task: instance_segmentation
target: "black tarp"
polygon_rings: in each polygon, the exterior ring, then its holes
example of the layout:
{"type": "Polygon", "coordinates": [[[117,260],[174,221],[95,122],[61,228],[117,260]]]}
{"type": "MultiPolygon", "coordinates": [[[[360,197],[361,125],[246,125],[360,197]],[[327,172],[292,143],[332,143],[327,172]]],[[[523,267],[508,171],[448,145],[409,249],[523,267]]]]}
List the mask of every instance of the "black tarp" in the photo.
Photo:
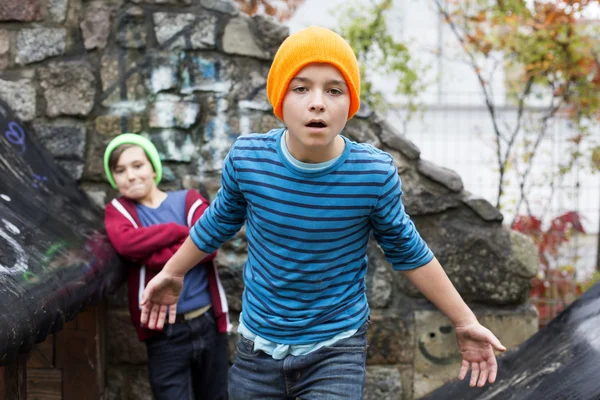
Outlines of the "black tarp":
{"type": "Polygon", "coordinates": [[[0,352],[0,365],[10,364],[19,353],[30,351],[34,343],[42,342],[47,335],[59,331],[65,321],[72,320],[83,307],[96,302],[119,286],[123,279],[121,262],[104,234],[101,213],[78,187],[76,182],[62,169],[55,164],[52,157],[39,143],[31,129],[17,119],[6,103],[0,101],[0,352]]]}
{"type": "Polygon", "coordinates": [[[499,359],[499,371],[496,383],[482,388],[470,388],[468,384],[470,375],[463,381],[454,381],[443,386],[424,398],[428,400],[456,399],[467,400],[514,400],[518,399],[537,400],[600,400],[600,283],[597,283],[545,327],[516,349],[507,353],[499,359]]]}

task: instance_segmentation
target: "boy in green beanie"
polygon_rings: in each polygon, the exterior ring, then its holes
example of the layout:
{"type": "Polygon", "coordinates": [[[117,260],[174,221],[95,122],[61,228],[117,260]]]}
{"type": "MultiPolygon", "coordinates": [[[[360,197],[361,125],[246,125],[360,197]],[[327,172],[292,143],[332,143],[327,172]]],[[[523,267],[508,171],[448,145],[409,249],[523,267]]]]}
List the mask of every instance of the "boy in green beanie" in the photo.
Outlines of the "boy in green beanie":
{"type": "Polygon", "coordinates": [[[208,207],[208,201],[195,190],[172,191],[164,192],[158,188],[162,173],[162,165],[156,148],[149,140],[139,135],[127,133],[119,136],[112,140],[105,150],[104,165],[107,178],[113,188],[118,189],[121,195],[106,206],[105,215],[105,225],[108,236],[118,253],[128,260],[128,293],[130,313],[139,338],[147,345],[149,374],[153,394],[157,400],[186,399],[226,399],[228,361],[226,332],[229,327],[227,304],[214,262],[214,252],[191,268],[184,280],[177,309],[172,315],[174,323],[158,330],[154,327],[145,327],[140,322],[140,298],[145,287],[179,248],[189,233],[189,229],[200,217],[208,207]]]}

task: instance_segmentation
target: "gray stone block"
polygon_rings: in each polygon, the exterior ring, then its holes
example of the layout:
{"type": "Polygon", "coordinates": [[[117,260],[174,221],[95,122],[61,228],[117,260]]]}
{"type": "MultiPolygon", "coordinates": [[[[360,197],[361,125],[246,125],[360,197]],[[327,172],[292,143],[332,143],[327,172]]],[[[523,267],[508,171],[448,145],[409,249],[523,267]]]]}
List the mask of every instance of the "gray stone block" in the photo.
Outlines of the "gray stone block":
{"type": "Polygon", "coordinates": [[[23,79],[15,81],[9,81],[0,79],[0,98],[6,102],[19,118],[25,121],[30,121],[35,118],[36,106],[36,91],[33,80],[28,79],[23,79]]]}
{"type": "Polygon", "coordinates": [[[163,171],[161,183],[162,182],[170,183],[177,182],[178,178],[171,168],[165,165],[163,165],[163,171]]]}
{"type": "Polygon", "coordinates": [[[223,47],[223,51],[226,53],[252,57],[255,57],[261,59],[271,59],[271,54],[263,49],[257,44],[257,40],[249,25],[250,21],[249,17],[243,17],[239,16],[230,20],[225,29],[222,41],[223,47]]]}
{"type": "Polygon", "coordinates": [[[148,133],[144,133],[143,135],[152,141],[155,145],[159,153],[161,160],[165,161],[190,162],[196,153],[196,148],[192,141],[191,137],[188,133],[174,129],[163,129],[161,130],[155,130],[148,133]]]}
{"type": "Polygon", "coordinates": [[[391,266],[386,260],[381,249],[374,240],[370,240],[368,248],[368,252],[369,266],[367,270],[367,296],[369,304],[371,308],[386,308],[390,303],[392,299],[393,285],[393,273],[391,266]]]}
{"type": "Polygon", "coordinates": [[[342,134],[351,137],[358,142],[372,144],[374,147],[381,148],[380,132],[377,131],[379,127],[373,124],[369,121],[358,119],[351,119],[347,124],[342,134]]]}
{"type": "Polygon", "coordinates": [[[402,398],[402,392],[401,375],[397,367],[393,366],[367,366],[364,396],[363,400],[397,400],[402,398]]]}
{"type": "Polygon", "coordinates": [[[495,207],[486,200],[482,198],[477,198],[471,196],[463,200],[465,204],[479,215],[483,220],[493,222],[503,222],[503,216],[501,212],[495,207]]]}
{"type": "Polygon", "coordinates": [[[461,206],[462,202],[462,194],[454,192],[443,185],[426,178],[415,170],[414,163],[407,160],[403,166],[405,170],[400,174],[402,185],[403,195],[402,200],[408,214],[412,217],[421,216],[426,216],[441,213],[454,208],[461,206]]]}
{"type": "Polygon", "coordinates": [[[512,251],[511,258],[513,262],[509,265],[513,267],[512,271],[515,275],[524,277],[530,279],[538,274],[540,263],[538,249],[532,238],[513,230],[510,231],[511,247],[512,251]]]}
{"type": "Polygon", "coordinates": [[[205,8],[226,14],[235,15],[239,14],[239,9],[235,3],[230,0],[200,0],[200,4],[205,8]]]}
{"type": "Polygon", "coordinates": [[[48,12],[50,19],[54,22],[62,23],[65,19],[67,13],[69,0],[48,0],[48,12]]]}
{"type": "MultiPolygon", "coordinates": [[[[522,303],[528,299],[533,269],[524,268],[514,257],[509,229],[496,222],[494,226],[474,215],[470,210],[463,207],[457,207],[440,214],[413,217],[416,227],[444,268],[456,288],[467,301],[493,305],[512,305],[522,303]]],[[[421,297],[419,291],[401,274],[393,274],[400,291],[411,296],[421,297]]],[[[536,249],[532,246],[532,252],[536,249]]]]}
{"type": "Polygon", "coordinates": [[[367,361],[367,365],[381,365],[408,364],[413,362],[414,354],[414,325],[412,313],[396,309],[393,309],[383,312],[375,310],[371,310],[371,323],[367,331],[367,338],[369,346],[368,350],[367,361]]]}
{"type": "Polygon", "coordinates": [[[80,123],[71,122],[67,123],[52,123],[54,124],[38,123],[34,124],[35,131],[41,142],[50,152],[55,158],[63,158],[80,161],[84,161],[85,157],[86,131],[85,125],[80,123]]]}
{"type": "Polygon", "coordinates": [[[17,1],[13,0],[0,0],[0,21],[32,21],[39,20],[41,16],[40,0],[21,0],[17,1]]]}
{"type": "Polygon", "coordinates": [[[0,57],[2,56],[6,56],[8,53],[10,49],[9,31],[4,29],[0,29],[0,57]]]}
{"type": "MultiPolygon", "coordinates": [[[[95,187],[91,185],[82,185],[81,187],[82,189],[90,199],[95,206],[100,210],[104,210],[107,202],[107,197],[108,197],[106,189],[104,188],[95,187]]],[[[114,294],[108,296],[109,304],[113,305],[110,299],[120,292],[118,291],[114,294]]],[[[127,307],[126,295],[125,298],[125,302],[118,306],[127,307]]],[[[125,287],[127,285],[122,285],[121,288],[125,287]]]]}
{"type": "Polygon", "coordinates": [[[195,49],[210,49],[215,47],[216,43],[216,28],[217,18],[209,13],[199,14],[193,14],[189,13],[181,14],[158,12],[153,15],[156,37],[162,48],[194,50],[195,49]]]}
{"type": "Polygon", "coordinates": [[[421,159],[417,162],[417,169],[421,174],[436,182],[441,184],[452,191],[457,193],[462,191],[464,187],[460,176],[454,171],[437,165],[431,162],[421,159]]]}
{"type": "Polygon", "coordinates": [[[216,261],[220,276],[227,298],[228,303],[230,310],[237,312],[242,312],[242,296],[244,288],[243,274],[243,270],[247,257],[247,249],[242,234],[238,234],[233,239],[227,242],[222,246],[220,251],[217,256],[216,261]],[[243,246],[239,246],[243,243],[243,246]]]}
{"type": "Polygon", "coordinates": [[[60,28],[26,28],[18,32],[16,45],[17,49],[17,55],[15,61],[20,64],[27,64],[43,60],[47,58],[59,55],[64,54],[66,47],[67,33],[66,29],[60,28]]]}
{"type": "Polygon", "coordinates": [[[148,99],[148,92],[146,76],[147,70],[143,68],[147,60],[145,55],[132,51],[124,53],[116,51],[105,52],[101,60],[101,68],[100,72],[103,92],[101,97],[103,106],[110,107],[114,114],[125,115],[140,113],[145,112],[148,99]]]}
{"type": "Polygon", "coordinates": [[[131,7],[126,10],[119,12],[116,23],[116,40],[123,48],[142,49],[146,47],[147,37],[144,16],[144,11],[139,7],[131,7]]]}
{"type": "Polygon", "coordinates": [[[159,94],[156,99],[152,104],[149,113],[149,126],[152,128],[182,128],[186,129],[192,127],[196,122],[200,109],[199,104],[176,95],[170,94],[159,94]]]}
{"type": "Polygon", "coordinates": [[[208,92],[227,93],[230,91],[232,84],[229,76],[234,68],[231,62],[224,57],[202,54],[184,54],[181,61],[182,67],[180,93],[187,94],[194,92],[208,92]]]}
{"type": "Polygon", "coordinates": [[[110,8],[102,1],[94,1],[87,4],[85,9],[80,27],[84,41],[85,48],[89,50],[96,48],[102,49],[106,47],[111,28],[110,21],[110,8]]]}
{"type": "Polygon", "coordinates": [[[154,53],[150,55],[150,66],[148,87],[152,94],[156,94],[162,91],[174,89],[179,86],[179,77],[180,59],[179,55],[168,52],[163,52],[159,53],[154,53]]]}
{"type": "Polygon", "coordinates": [[[277,21],[274,17],[266,15],[257,14],[252,16],[250,26],[251,31],[253,32],[255,41],[259,47],[269,53],[269,57],[273,58],[281,44],[289,35],[289,28],[285,25],[283,25],[277,21]]]}
{"type": "Polygon", "coordinates": [[[84,170],[84,175],[86,180],[107,182],[105,176],[103,162],[103,155],[106,147],[113,137],[99,134],[91,134],[90,133],[86,151],[86,164],[84,170]]]}
{"type": "Polygon", "coordinates": [[[74,61],[70,62],[57,62],[49,64],[47,67],[40,68],[39,72],[41,85],[44,90],[44,96],[46,100],[46,115],[50,117],[55,117],[62,115],[87,116],[90,113],[94,106],[96,87],[96,81],[94,72],[90,64],[84,61],[74,61]]]}
{"type": "Polygon", "coordinates": [[[122,133],[140,133],[142,129],[142,117],[138,115],[127,116],[109,115],[100,115],[95,119],[94,124],[95,133],[103,136],[110,137],[116,136],[122,133]]]}
{"type": "Polygon", "coordinates": [[[83,175],[84,167],[84,163],[80,161],[68,160],[59,159],[55,162],[63,168],[72,179],[77,181],[81,179],[83,175]]]}

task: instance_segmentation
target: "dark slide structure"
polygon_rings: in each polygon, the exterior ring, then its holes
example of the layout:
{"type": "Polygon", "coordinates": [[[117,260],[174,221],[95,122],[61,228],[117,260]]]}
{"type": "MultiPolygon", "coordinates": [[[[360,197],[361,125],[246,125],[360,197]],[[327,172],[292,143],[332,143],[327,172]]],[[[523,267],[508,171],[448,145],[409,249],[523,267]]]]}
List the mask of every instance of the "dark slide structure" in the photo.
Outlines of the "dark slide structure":
{"type": "Polygon", "coordinates": [[[54,163],[52,156],[37,142],[33,132],[17,119],[6,103],[0,101],[0,359],[0,365],[8,365],[16,359],[18,354],[30,351],[33,345],[44,340],[46,336],[60,330],[65,322],[73,319],[82,308],[99,300],[116,289],[124,279],[121,262],[104,234],[101,214],[68,174],[54,163]]]}
{"type": "Polygon", "coordinates": [[[600,400],[600,283],[597,283],[546,326],[516,349],[505,354],[499,361],[499,373],[496,382],[483,388],[470,388],[468,384],[470,375],[463,381],[455,381],[445,385],[423,398],[427,400],[457,399],[466,400],[515,400],[519,399],[536,400],[600,400]]]}

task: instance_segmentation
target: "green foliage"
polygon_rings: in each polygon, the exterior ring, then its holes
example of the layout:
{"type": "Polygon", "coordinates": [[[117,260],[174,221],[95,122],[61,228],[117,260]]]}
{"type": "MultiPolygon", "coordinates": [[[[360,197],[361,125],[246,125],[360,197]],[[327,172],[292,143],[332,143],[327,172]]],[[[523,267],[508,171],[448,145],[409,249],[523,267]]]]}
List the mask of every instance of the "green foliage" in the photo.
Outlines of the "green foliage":
{"type": "Polygon", "coordinates": [[[512,73],[507,83],[515,99],[541,91],[547,92],[560,108],[560,116],[565,117],[576,123],[600,117],[600,60],[598,56],[600,49],[598,26],[581,18],[581,13],[587,8],[598,5],[598,1],[532,1],[528,7],[526,0],[459,1],[447,17],[461,27],[464,34],[464,47],[467,52],[486,57],[493,52],[501,52],[504,56],[505,68],[512,73]]]}
{"type": "Polygon", "coordinates": [[[598,282],[600,281],[600,271],[596,271],[589,279],[585,281],[580,284],[580,292],[583,293],[585,292],[593,286],[598,282]]]}
{"type": "Polygon", "coordinates": [[[357,56],[359,62],[361,75],[361,99],[371,107],[377,110],[385,111],[387,102],[382,93],[374,88],[373,83],[369,76],[388,76],[391,82],[395,82],[395,92],[404,95],[409,99],[411,110],[415,111],[416,107],[413,101],[416,96],[424,86],[417,73],[415,64],[406,45],[395,40],[390,32],[386,19],[385,14],[393,5],[393,0],[379,0],[373,2],[368,6],[353,4],[347,5],[340,19],[340,33],[349,43],[357,56]]]}
{"type": "Polygon", "coordinates": [[[591,160],[593,170],[596,172],[600,172],[600,146],[598,146],[592,149],[591,160]]]}
{"type": "MultiPolygon", "coordinates": [[[[522,142],[525,149],[520,159],[523,166],[519,171],[521,190],[519,204],[523,201],[527,204],[525,190],[531,166],[543,139],[550,134],[548,127],[553,118],[568,119],[576,132],[571,141],[570,160],[558,167],[555,176],[563,176],[588,155],[581,152],[594,147],[590,130],[600,119],[600,47],[598,25],[582,18],[584,12],[599,5],[599,0],[551,0],[453,0],[449,1],[435,0],[436,4],[462,46],[481,85],[497,138],[497,161],[500,174],[497,207],[501,206],[505,173],[509,169],[511,160],[518,160],[518,142],[522,142]],[[518,119],[515,127],[507,128],[502,126],[492,98],[490,85],[480,66],[482,60],[495,58],[501,54],[507,76],[506,83],[509,95],[517,107],[518,119]],[[537,108],[537,122],[528,126],[523,122],[525,113],[531,107],[537,108]]],[[[588,156],[592,161],[600,159],[600,151],[597,150],[588,156]]]]}

